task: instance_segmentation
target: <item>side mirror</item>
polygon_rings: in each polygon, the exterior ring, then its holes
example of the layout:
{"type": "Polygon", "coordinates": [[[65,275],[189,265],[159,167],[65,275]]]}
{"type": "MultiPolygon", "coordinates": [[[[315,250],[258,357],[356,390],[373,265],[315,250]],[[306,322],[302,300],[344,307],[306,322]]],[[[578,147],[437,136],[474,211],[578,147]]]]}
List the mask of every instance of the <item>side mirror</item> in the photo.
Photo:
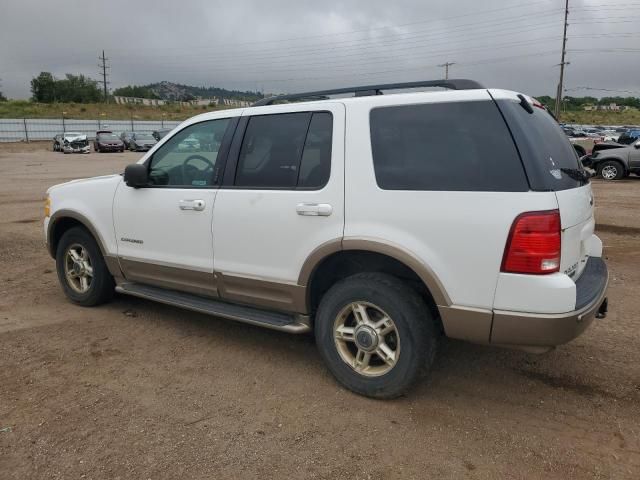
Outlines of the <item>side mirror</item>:
{"type": "Polygon", "coordinates": [[[127,186],[131,187],[136,188],[144,187],[148,185],[148,173],[147,166],[143,164],[130,164],[125,169],[124,176],[124,180],[127,186]]]}
{"type": "Polygon", "coordinates": [[[636,149],[640,149],[640,140],[638,141],[636,141],[634,145],[636,149]]]}

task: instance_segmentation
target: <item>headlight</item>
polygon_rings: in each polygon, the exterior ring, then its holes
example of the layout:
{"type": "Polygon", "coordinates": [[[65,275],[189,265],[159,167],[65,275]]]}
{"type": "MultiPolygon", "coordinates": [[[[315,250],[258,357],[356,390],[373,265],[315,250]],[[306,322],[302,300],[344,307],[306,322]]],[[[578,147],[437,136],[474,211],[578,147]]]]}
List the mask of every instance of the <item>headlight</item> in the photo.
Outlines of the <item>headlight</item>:
{"type": "Polygon", "coordinates": [[[49,196],[47,195],[45,198],[44,210],[45,218],[48,218],[50,215],[51,204],[51,200],[49,196]]]}

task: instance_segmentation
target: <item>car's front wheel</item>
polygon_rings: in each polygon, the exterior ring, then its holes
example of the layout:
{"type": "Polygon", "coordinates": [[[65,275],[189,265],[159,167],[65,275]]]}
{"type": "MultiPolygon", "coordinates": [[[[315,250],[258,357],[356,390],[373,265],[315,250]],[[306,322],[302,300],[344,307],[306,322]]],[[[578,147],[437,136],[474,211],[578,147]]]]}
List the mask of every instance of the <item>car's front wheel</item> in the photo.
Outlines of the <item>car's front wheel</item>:
{"type": "Polygon", "coordinates": [[[606,161],[599,165],[598,170],[598,174],[605,180],[620,180],[625,176],[625,172],[624,168],[620,162],[614,161],[606,161]]]}
{"type": "Polygon", "coordinates": [[[317,346],[330,371],[339,382],[347,388],[357,393],[374,398],[393,398],[399,396],[412,386],[422,373],[426,372],[434,360],[437,344],[437,331],[428,307],[416,292],[398,278],[389,275],[376,273],[362,273],[347,278],[334,285],[322,298],[315,320],[315,333],[317,346]]]}
{"type": "Polygon", "coordinates": [[[108,270],[100,250],[95,240],[89,232],[81,227],[72,227],[64,233],[58,244],[56,252],[56,265],[58,277],[66,296],[73,302],[83,306],[94,306],[106,302],[112,298],[114,291],[114,280],[108,270]]]}

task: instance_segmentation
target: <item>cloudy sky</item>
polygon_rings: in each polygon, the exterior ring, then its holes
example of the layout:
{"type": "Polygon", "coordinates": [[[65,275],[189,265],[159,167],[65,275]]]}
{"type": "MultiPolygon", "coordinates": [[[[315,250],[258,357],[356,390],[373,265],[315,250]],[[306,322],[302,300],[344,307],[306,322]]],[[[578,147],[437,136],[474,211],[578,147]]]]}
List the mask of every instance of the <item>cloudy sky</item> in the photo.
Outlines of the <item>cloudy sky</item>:
{"type": "MultiPolygon", "coordinates": [[[[442,78],[445,70],[437,65],[452,61],[450,77],[473,78],[489,86],[513,89],[535,95],[554,95],[558,79],[565,0],[445,0],[239,0],[231,1],[203,0],[112,0],[108,2],[63,0],[3,0],[0,9],[0,88],[9,98],[28,98],[30,79],[43,70],[60,77],[67,73],[82,73],[98,79],[98,56],[104,48],[109,59],[111,88],[167,80],[181,83],[270,92],[290,92],[373,83],[442,78]]],[[[566,81],[567,94],[600,96],[619,93],[584,88],[640,93],[640,0],[570,0],[566,81]]]]}

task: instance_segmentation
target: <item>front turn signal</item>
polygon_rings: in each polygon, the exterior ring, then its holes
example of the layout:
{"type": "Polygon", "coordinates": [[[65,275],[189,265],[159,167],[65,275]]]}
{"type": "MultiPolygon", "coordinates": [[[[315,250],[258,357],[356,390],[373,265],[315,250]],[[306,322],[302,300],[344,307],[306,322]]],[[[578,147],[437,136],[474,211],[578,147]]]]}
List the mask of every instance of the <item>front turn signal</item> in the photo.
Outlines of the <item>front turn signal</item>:
{"type": "Polygon", "coordinates": [[[45,199],[44,207],[44,211],[45,217],[46,218],[50,217],[51,203],[50,197],[48,195],[45,199]]]}

